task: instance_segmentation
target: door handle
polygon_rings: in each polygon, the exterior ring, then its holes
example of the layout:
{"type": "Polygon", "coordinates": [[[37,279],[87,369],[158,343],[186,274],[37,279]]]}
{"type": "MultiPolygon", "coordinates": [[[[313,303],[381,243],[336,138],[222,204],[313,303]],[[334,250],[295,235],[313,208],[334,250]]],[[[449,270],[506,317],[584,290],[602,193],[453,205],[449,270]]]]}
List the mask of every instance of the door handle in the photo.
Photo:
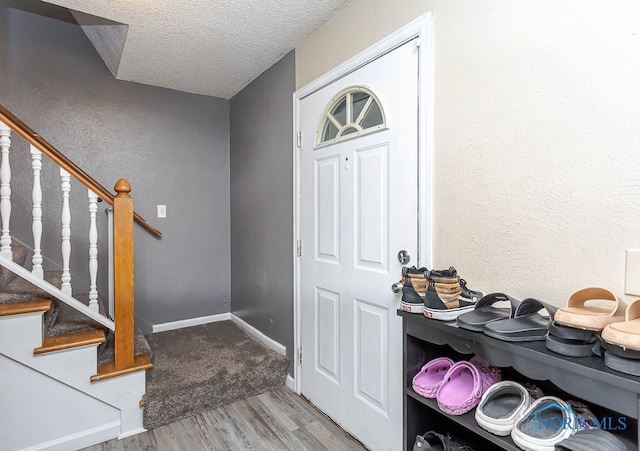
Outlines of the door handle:
{"type": "Polygon", "coordinates": [[[411,258],[411,254],[406,250],[400,250],[397,255],[398,261],[402,264],[404,265],[410,262],[411,258]]]}

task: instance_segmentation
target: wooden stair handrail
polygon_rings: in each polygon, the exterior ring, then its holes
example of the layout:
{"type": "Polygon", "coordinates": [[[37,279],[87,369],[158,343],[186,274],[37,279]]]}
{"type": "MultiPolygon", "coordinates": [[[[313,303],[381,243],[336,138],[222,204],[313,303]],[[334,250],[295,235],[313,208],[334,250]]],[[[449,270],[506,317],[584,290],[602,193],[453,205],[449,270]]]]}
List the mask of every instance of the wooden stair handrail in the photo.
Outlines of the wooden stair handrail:
{"type": "MultiPolygon", "coordinates": [[[[114,199],[114,195],[58,150],[2,105],[0,103],[0,120],[12,129],[20,136],[39,150],[59,166],[64,169],[72,175],[86,187],[91,190],[113,207],[114,199]]],[[[133,214],[135,220],[144,228],[158,238],[162,238],[162,233],[154,227],[142,217],[134,211],[133,214]]]]}

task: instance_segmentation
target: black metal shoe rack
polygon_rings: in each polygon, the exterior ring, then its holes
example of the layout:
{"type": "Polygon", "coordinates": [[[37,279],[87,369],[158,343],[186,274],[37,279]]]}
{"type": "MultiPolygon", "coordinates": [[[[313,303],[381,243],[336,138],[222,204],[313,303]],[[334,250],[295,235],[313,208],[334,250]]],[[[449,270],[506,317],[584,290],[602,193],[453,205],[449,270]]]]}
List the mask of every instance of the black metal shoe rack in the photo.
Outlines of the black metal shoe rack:
{"type": "Polygon", "coordinates": [[[543,341],[516,343],[502,341],[474,332],[456,327],[455,322],[443,322],[399,310],[397,314],[403,318],[403,367],[405,385],[403,392],[404,451],[411,451],[416,435],[432,430],[442,433],[448,433],[479,450],[520,450],[509,437],[498,437],[480,428],[475,421],[475,410],[460,416],[449,416],[438,409],[436,400],[424,398],[412,390],[412,379],[424,363],[436,357],[447,356],[457,360],[470,359],[474,354],[501,368],[504,380],[530,381],[540,387],[546,395],[553,395],[565,400],[572,399],[582,401],[589,406],[599,420],[613,427],[617,427],[619,418],[624,418],[625,430],[609,430],[637,444],[639,435],[638,420],[640,409],[640,377],[630,376],[607,368],[600,357],[595,356],[575,358],[562,356],[546,349],[543,341]]]}

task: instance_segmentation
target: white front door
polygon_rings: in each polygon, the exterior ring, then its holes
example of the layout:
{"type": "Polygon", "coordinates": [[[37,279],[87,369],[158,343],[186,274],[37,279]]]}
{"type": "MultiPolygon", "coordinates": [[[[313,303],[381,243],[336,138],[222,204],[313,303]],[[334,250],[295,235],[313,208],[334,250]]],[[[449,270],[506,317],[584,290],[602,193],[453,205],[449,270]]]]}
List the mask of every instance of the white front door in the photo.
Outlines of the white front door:
{"type": "MultiPolygon", "coordinates": [[[[419,84],[417,43],[414,39],[301,100],[300,111],[302,138],[300,161],[300,236],[302,240],[302,254],[300,266],[300,336],[303,353],[301,376],[301,393],[372,450],[402,450],[402,339],[401,320],[396,314],[400,299],[391,292],[391,285],[399,280],[402,265],[396,256],[401,249],[413,255],[410,264],[416,264],[418,228],[418,100],[419,84]],[[368,134],[322,146],[315,144],[316,132],[327,106],[337,94],[351,87],[362,87],[377,96],[387,124],[368,134]]],[[[358,108],[354,103],[342,112],[354,119],[358,108]]]]}

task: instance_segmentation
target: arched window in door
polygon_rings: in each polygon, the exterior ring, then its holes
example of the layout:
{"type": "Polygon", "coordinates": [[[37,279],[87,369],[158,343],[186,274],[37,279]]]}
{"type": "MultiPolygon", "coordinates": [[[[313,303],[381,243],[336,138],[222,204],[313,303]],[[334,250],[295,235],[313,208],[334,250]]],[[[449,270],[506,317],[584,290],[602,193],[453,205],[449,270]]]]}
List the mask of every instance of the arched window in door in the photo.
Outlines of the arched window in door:
{"type": "Polygon", "coordinates": [[[378,99],[369,89],[359,86],[348,88],[338,94],[330,101],[321,118],[316,134],[315,147],[327,145],[377,131],[386,127],[384,112],[378,99]]]}

